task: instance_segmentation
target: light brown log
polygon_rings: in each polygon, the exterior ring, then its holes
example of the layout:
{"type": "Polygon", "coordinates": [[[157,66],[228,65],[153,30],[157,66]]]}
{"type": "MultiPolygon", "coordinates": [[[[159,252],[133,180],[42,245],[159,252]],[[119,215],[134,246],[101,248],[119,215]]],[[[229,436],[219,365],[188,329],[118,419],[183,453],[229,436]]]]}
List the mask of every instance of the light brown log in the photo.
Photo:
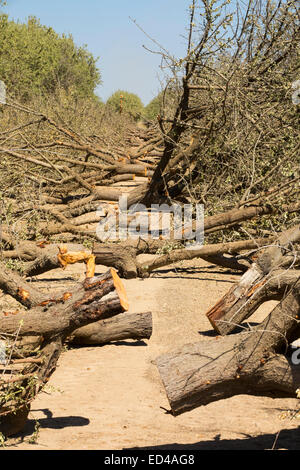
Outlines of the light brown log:
{"type": "Polygon", "coordinates": [[[88,345],[96,345],[105,344],[114,341],[118,341],[128,339],[134,339],[138,340],[143,339],[150,339],[152,332],[152,316],[151,312],[137,313],[128,313],[126,312],[109,319],[98,321],[75,330],[72,335],[68,340],[71,344],[88,345]]]}

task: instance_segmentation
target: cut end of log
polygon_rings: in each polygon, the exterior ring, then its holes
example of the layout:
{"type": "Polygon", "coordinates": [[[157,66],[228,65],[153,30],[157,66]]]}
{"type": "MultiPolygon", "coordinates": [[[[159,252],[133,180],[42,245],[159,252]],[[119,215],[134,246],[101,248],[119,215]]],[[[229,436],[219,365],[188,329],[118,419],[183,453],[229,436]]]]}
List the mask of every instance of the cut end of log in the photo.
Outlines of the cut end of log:
{"type": "Polygon", "coordinates": [[[115,269],[114,268],[110,268],[110,270],[115,288],[118,294],[122,308],[126,311],[129,309],[129,304],[126,292],[123,284],[115,269]]]}
{"type": "Polygon", "coordinates": [[[222,334],[222,332],[220,331],[216,322],[221,319],[224,315],[225,314],[224,309],[224,303],[223,298],[215,304],[206,314],[206,316],[208,319],[213,328],[218,334],[222,334]]]}

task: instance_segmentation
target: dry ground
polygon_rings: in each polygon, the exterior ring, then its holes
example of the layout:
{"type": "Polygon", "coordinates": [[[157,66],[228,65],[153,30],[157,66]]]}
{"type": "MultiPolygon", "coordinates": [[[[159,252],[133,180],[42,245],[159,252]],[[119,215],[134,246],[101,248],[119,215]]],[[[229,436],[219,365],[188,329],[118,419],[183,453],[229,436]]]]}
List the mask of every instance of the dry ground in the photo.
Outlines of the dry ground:
{"type": "MultiPolygon", "coordinates": [[[[130,449],[134,448],[161,449],[254,449],[298,449],[300,443],[299,420],[286,415],[287,411],[297,409],[298,402],[297,398],[283,399],[242,395],[212,403],[176,417],[168,413],[169,405],[154,362],[157,356],[182,344],[199,340],[214,341],[214,334],[204,314],[230,286],[238,276],[199,260],[194,260],[159,270],[148,279],[124,280],[130,302],[130,311],[153,311],[153,334],[149,341],[127,341],[96,347],[71,348],[62,354],[56,371],[51,378],[47,391],[40,394],[33,403],[30,418],[22,435],[7,442],[7,449],[53,450],[80,449],[130,449]],[[36,444],[29,444],[37,420],[40,426],[36,444]]],[[[84,275],[84,265],[78,264],[69,267],[64,271],[58,269],[40,276],[36,281],[37,286],[46,289],[69,285],[84,275]]],[[[250,322],[260,321],[270,310],[273,303],[265,304],[250,322]]],[[[108,268],[97,266],[98,272],[103,272],[108,268]]]]}

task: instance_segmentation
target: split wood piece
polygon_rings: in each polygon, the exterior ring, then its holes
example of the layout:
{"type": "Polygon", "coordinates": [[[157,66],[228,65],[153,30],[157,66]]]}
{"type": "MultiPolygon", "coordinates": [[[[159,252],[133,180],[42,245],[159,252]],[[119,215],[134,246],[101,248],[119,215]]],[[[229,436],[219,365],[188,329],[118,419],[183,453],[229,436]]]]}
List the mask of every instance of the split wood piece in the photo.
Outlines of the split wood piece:
{"type": "Polygon", "coordinates": [[[152,334],[152,316],[151,312],[135,313],[127,313],[127,312],[118,315],[110,319],[98,321],[75,330],[71,337],[67,340],[72,344],[85,345],[96,345],[105,344],[113,341],[117,341],[129,339],[141,340],[142,339],[149,339],[152,334]]]}
{"type": "Polygon", "coordinates": [[[160,356],[156,362],[173,414],[177,415],[203,405],[239,394],[246,394],[296,397],[296,391],[300,384],[300,373],[299,366],[293,364],[284,355],[288,346],[299,334],[300,302],[300,279],[260,325],[244,333],[188,344],[177,350],[160,356]]]}
{"type": "Polygon", "coordinates": [[[224,335],[229,333],[244,320],[248,318],[254,311],[255,302],[253,302],[253,308],[251,307],[253,299],[257,295],[256,291],[269,282],[274,270],[280,268],[281,263],[285,262],[285,254],[287,250],[292,248],[292,244],[300,239],[300,226],[299,225],[281,233],[275,244],[268,247],[263,252],[243,275],[239,281],[205,314],[214,328],[219,334],[224,335]]]}
{"type": "Polygon", "coordinates": [[[86,270],[86,278],[92,278],[95,273],[95,257],[93,254],[89,254],[83,251],[77,252],[68,252],[65,247],[59,247],[59,252],[57,256],[60,264],[63,269],[65,269],[67,265],[72,264],[79,262],[85,262],[87,267],[86,270]]]}

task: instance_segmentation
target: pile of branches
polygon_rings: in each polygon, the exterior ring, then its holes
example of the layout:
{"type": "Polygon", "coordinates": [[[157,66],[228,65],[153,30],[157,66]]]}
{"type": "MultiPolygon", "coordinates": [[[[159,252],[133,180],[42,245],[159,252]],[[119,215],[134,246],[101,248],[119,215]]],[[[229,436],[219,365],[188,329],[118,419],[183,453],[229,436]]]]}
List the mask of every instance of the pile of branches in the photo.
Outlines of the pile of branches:
{"type": "Polygon", "coordinates": [[[177,415],[203,405],[239,394],[265,395],[275,397],[299,397],[300,388],[299,357],[299,340],[293,350],[293,343],[300,338],[300,314],[300,224],[280,234],[273,245],[263,250],[240,279],[206,314],[209,321],[218,335],[209,342],[205,341],[189,344],[161,356],[156,361],[173,414],[177,415]],[[255,313],[259,306],[270,300],[277,300],[277,304],[264,321],[255,325],[249,324],[247,320],[255,313]],[[292,353],[296,353],[296,361],[292,353]]]}
{"type": "Polygon", "coordinates": [[[129,339],[139,340],[152,337],[152,312],[128,313],[129,305],[125,289],[116,271],[112,268],[100,275],[95,275],[95,257],[81,252],[68,252],[62,249],[59,256],[61,268],[65,268],[67,264],[83,261],[87,264],[85,281],[78,283],[68,291],[44,293],[34,287],[22,277],[10,271],[1,262],[0,267],[0,283],[1,289],[15,299],[19,306],[16,310],[0,311],[0,434],[6,437],[20,432],[25,425],[32,401],[39,392],[43,390],[56,368],[58,360],[65,344],[88,345],[94,344],[98,345],[120,340],[129,339]]]}
{"type": "MultiPolygon", "coordinates": [[[[158,51],[171,76],[162,95],[162,108],[156,122],[142,130],[119,115],[113,118],[105,107],[100,114],[98,123],[93,122],[93,113],[69,103],[61,110],[37,111],[8,99],[3,111],[8,123],[7,129],[0,133],[0,177],[2,181],[2,257],[34,262],[36,253],[30,255],[20,240],[29,240],[43,242],[79,240],[90,247],[97,238],[96,227],[100,220],[113,212],[118,219],[118,198],[126,191],[128,207],[141,203],[148,209],[154,203],[203,203],[205,208],[205,242],[223,245],[221,254],[238,252],[254,245],[259,248],[263,237],[268,244],[274,234],[297,223],[299,216],[299,114],[297,105],[292,101],[293,85],[297,80],[299,57],[299,13],[294,2],[250,2],[246,8],[229,11],[224,6],[216,13],[211,2],[194,0],[191,6],[186,58],[174,59],[164,48],[158,51]],[[223,243],[242,242],[246,244],[225,247],[223,243]],[[110,120],[113,131],[106,131],[110,120]],[[97,209],[101,203],[102,215],[97,209]]],[[[148,270],[134,261],[133,275],[123,269],[124,276],[139,275],[148,270]]],[[[158,262],[149,268],[148,273],[165,262],[184,258],[185,252],[158,262]]],[[[184,249],[184,244],[171,240],[174,246],[184,249]]],[[[154,252],[151,242],[150,247],[143,250],[154,252]]],[[[158,248],[161,252],[166,244],[161,243],[158,248]]],[[[98,261],[105,257],[98,253],[98,261]]]]}
{"type": "MultiPolygon", "coordinates": [[[[104,294],[97,279],[78,287],[71,296],[47,299],[35,292],[26,279],[74,260],[61,244],[70,241],[82,242],[88,250],[79,256],[88,263],[90,259],[109,267],[107,279],[116,278],[110,269],[115,268],[121,277],[149,276],[156,269],[186,259],[199,258],[244,273],[240,283],[207,314],[212,325],[221,335],[226,334],[255,311],[258,305],[271,297],[282,302],[259,328],[242,336],[227,337],[208,353],[205,346],[191,346],[190,356],[196,360],[191,367],[181,357],[188,357],[190,349],[157,360],[174,414],[208,402],[206,397],[224,397],[224,381],[219,380],[218,370],[224,371],[224,359],[233,364],[224,380],[232,385],[229,394],[274,389],[286,392],[294,391],[294,368],[288,368],[288,381],[274,375],[274,370],[286,371],[286,360],[276,354],[296,335],[298,326],[299,272],[299,109],[291,98],[299,69],[299,14],[295,0],[287,2],[251,1],[234,12],[224,6],[217,11],[212,0],[192,1],[191,5],[186,57],[177,60],[162,48],[158,51],[171,74],[162,96],[162,107],[156,122],[144,128],[138,127],[121,115],[112,114],[104,106],[96,121],[92,112],[69,103],[59,110],[37,108],[10,100],[2,107],[5,129],[0,132],[0,168],[2,213],[0,288],[28,307],[33,315],[46,315],[59,304],[67,317],[60,330],[37,331],[38,346],[42,352],[43,364],[37,378],[42,384],[54,368],[63,341],[82,325],[99,319],[104,294]],[[137,217],[142,203],[146,213],[152,204],[204,204],[204,246],[189,250],[185,245],[186,233],[179,241],[171,234],[170,238],[142,236],[120,242],[98,240],[96,227],[112,215],[119,224],[119,197],[126,193],[130,219],[137,217]],[[138,256],[143,253],[155,254],[151,261],[142,262],[138,256]],[[92,310],[81,299],[98,299],[92,310]],[[199,371],[208,367],[204,385],[199,371]],[[78,308],[83,324],[73,318],[78,308]],[[18,268],[22,276],[8,270],[8,266],[18,268]],[[210,354],[213,361],[205,362],[210,354]],[[205,363],[197,363],[200,356],[205,363]]],[[[31,382],[42,359],[33,357],[21,380],[27,380],[25,404],[39,386],[31,382]]],[[[16,332],[16,320],[23,319],[24,314],[8,315],[2,312],[0,331],[10,335],[16,332]],[[3,331],[11,323],[11,330],[3,331]]],[[[109,282],[110,289],[116,290],[114,282],[109,282]]],[[[29,331],[22,331],[22,336],[29,336],[29,331]]],[[[28,409],[19,407],[21,414],[28,409]]],[[[119,314],[122,308],[119,297],[119,314]]]]}

